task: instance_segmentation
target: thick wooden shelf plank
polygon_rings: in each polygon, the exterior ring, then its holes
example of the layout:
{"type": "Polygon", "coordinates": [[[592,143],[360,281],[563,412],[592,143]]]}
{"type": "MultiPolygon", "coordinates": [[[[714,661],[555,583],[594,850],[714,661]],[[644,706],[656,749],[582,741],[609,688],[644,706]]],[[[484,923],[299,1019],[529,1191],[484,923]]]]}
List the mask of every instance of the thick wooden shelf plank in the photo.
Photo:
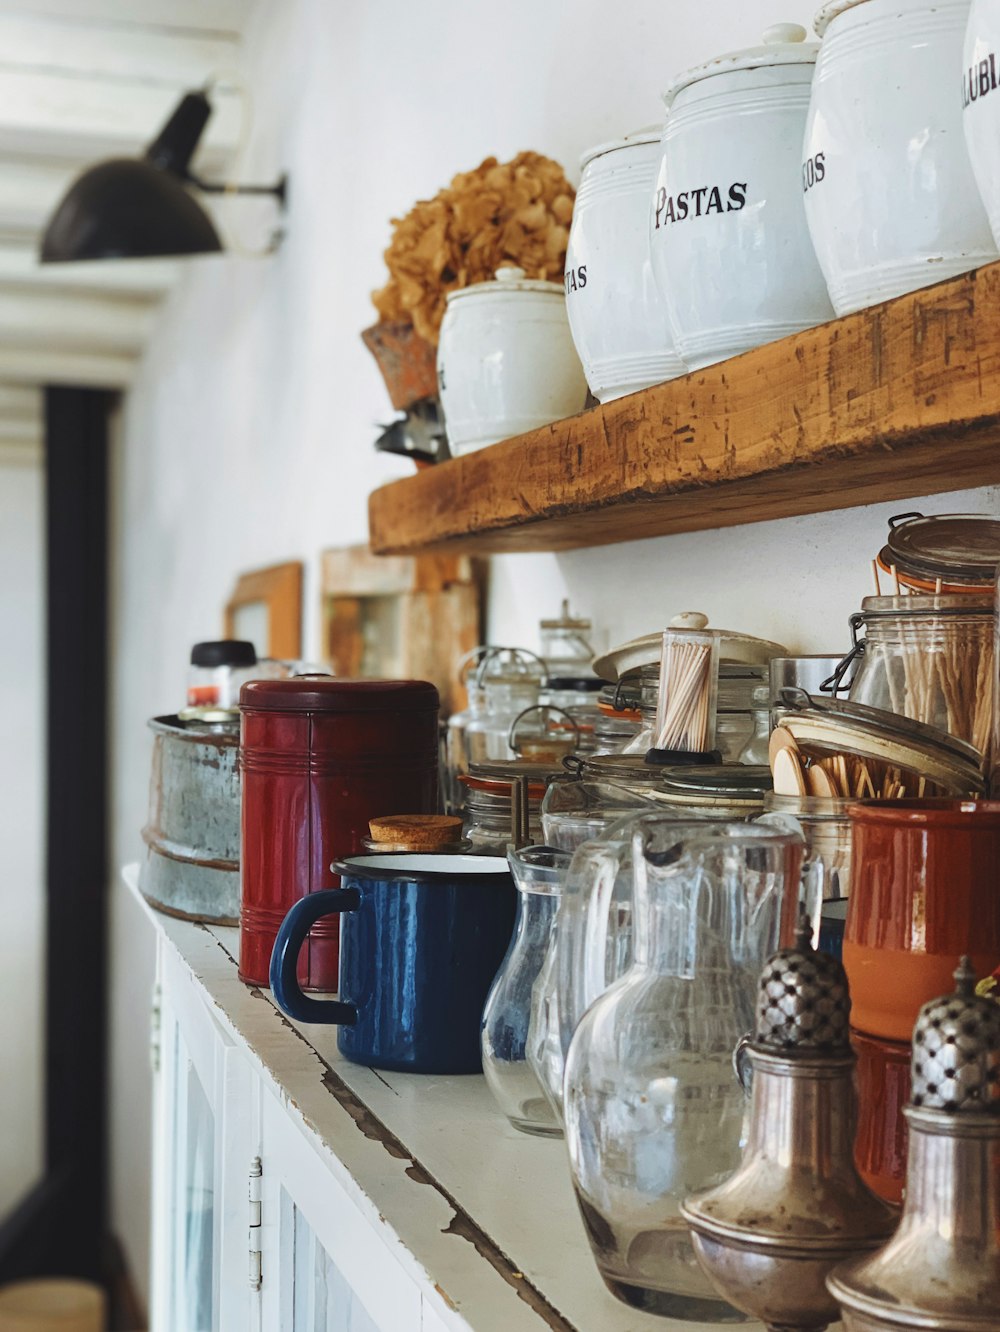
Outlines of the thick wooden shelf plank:
{"type": "Polygon", "coordinates": [[[369,497],[370,545],[380,555],[435,549],[470,552],[558,550],[752,522],[1000,482],[1000,264],[994,264],[825,325],[382,487],[369,497]]]}

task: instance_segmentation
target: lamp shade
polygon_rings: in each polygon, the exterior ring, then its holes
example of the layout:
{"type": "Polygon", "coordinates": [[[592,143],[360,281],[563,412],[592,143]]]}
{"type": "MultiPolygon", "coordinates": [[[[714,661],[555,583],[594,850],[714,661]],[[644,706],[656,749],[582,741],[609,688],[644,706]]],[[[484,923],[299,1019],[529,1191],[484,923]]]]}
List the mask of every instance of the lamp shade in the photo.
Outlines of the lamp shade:
{"type": "Polygon", "coordinates": [[[50,220],[42,241],[41,261],[45,263],[103,259],[183,255],[222,251],[223,245],[210,218],[176,174],[145,159],[120,159],[106,160],[86,170],[75,181],[50,220]]]}

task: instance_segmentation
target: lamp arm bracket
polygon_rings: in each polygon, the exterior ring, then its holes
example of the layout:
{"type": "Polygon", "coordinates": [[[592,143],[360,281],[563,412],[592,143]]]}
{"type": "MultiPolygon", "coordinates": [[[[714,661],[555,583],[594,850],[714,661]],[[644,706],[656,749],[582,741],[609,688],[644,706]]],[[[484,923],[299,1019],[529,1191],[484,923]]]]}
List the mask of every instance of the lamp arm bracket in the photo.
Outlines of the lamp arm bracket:
{"type": "Polygon", "coordinates": [[[212,194],[221,194],[230,193],[250,195],[274,195],[283,208],[287,201],[288,179],[287,173],[283,173],[275,183],[270,185],[248,184],[233,184],[206,181],[188,171],[185,175],[185,180],[202,192],[212,194]]]}

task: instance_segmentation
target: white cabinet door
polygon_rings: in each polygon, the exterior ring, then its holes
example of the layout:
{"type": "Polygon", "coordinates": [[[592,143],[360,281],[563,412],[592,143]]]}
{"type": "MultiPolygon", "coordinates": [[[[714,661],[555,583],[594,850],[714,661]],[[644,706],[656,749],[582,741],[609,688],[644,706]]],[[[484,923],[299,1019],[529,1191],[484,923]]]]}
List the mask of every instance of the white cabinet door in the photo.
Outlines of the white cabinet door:
{"type": "Polygon", "coordinates": [[[399,1244],[362,1198],[334,1176],[329,1162],[318,1153],[272,1094],[263,1092],[263,1325],[265,1332],[422,1332],[422,1300],[417,1280],[399,1261],[399,1244]]]}
{"type": "Polygon", "coordinates": [[[259,1084],[249,1062],[214,1018],[200,990],[172,952],[161,945],[159,952],[159,1068],[155,1098],[152,1328],[158,1332],[251,1332],[259,1318],[259,1295],[250,1281],[248,1185],[251,1162],[260,1152],[259,1084]]]}

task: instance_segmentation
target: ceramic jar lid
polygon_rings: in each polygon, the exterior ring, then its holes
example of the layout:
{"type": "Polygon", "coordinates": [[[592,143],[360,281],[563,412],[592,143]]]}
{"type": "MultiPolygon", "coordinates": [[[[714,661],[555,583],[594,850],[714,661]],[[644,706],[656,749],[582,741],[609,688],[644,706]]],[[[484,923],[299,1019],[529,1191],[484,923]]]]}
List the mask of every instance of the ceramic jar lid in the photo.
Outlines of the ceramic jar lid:
{"type": "Polygon", "coordinates": [[[312,713],[317,712],[333,712],[337,713],[438,711],[439,697],[436,687],[429,682],[409,680],[348,680],[325,676],[306,676],[280,680],[254,680],[243,685],[240,694],[240,706],[243,711],[312,713]]]}
{"type": "MultiPolygon", "coordinates": [[[[787,657],[787,649],[780,644],[729,630],[706,628],[707,618],[699,612],[686,612],[673,618],[670,623],[671,628],[690,628],[719,639],[719,661],[750,665],[767,664],[773,657],[787,657]]],[[[593,664],[594,673],[600,678],[613,683],[623,676],[651,665],[658,665],[661,659],[663,635],[662,631],[640,637],[616,648],[596,659],[593,664]]]]}
{"type": "Polygon", "coordinates": [[[767,28],[762,35],[762,45],[725,54],[688,70],[674,79],[662,96],[668,110],[679,93],[693,84],[718,75],[769,67],[814,64],[819,50],[819,44],[806,42],[807,30],[800,25],[793,23],[777,23],[767,28]]]}
{"type": "Polygon", "coordinates": [[[601,156],[627,148],[658,143],[662,134],[662,125],[646,126],[627,134],[621,138],[601,143],[585,150],[578,161],[581,171],[592,161],[601,156]]]}
{"type": "Polygon", "coordinates": [[[814,20],[814,31],[822,38],[832,20],[848,10],[868,1],[866,0],[829,0],[818,11],[814,20]]]}
{"type": "Polygon", "coordinates": [[[455,303],[486,299],[505,299],[523,293],[532,293],[565,300],[564,285],[539,279],[528,279],[524,269],[514,266],[504,266],[496,270],[494,279],[454,290],[447,294],[446,301],[449,306],[455,303]]]}

